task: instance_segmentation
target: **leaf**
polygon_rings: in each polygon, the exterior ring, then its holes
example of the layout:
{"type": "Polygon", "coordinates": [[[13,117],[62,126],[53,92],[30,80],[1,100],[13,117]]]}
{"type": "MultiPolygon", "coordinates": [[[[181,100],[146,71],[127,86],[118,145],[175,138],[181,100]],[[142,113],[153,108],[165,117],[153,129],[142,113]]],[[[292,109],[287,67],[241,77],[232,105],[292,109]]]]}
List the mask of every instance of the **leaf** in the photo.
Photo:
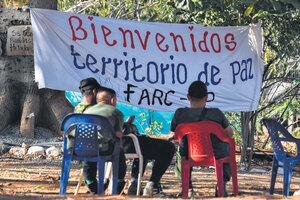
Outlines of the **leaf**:
{"type": "Polygon", "coordinates": [[[33,188],[36,189],[44,189],[44,186],[38,185],[37,185],[33,188]]]}
{"type": "Polygon", "coordinates": [[[244,13],[245,16],[249,16],[251,13],[253,9],[254,5],[253,3],[252,5],[247,8],[244,13]]]}
{"type": "Polygon", "coordinates": [[[182,1],[178,3],[176,2],[177,7],[176,5],[176,7],[180,9],[185,9],[183,8],[187,5],[184,4],[186,4],[186,0],[180,0],[182,1]]]}
{"type": "Polygon", "coordinates": [[[280,11],[281,9],[280,3],[275,1],[274,3],[273,1],[273,9],[277,11],[280,11]]]}
{"type": "Polygon", "coordinates": [[[26,171],[29,170],[23,166],[21,166],[21,169],[24,170],[20,173],[24,175],[30,174],[26,171]]]}
{"type": "Polygon", "coordinates": [[[203,6],[203,2],[199,0],[192,0],[192,1],[194,4],[194,6],[201,9],[203,6]]]}
{"type": "Polygon", "coordinates": [[[28,169],[23,166],[21,166],[21,168],[23,171],[27,171],[28,169]]]}
{"type": "Polygon", "coordinates": [[[251,18],[255,19],[253,18],[264,16],[262,15],[266,15],[267,12],[262,10],[260,10],[251,18]]]}
{"type": "Polygon", "coordinates": [[[152,22],[157,18],[157,13],[156,13],[150,17],[147,21],[152,22]]]}
{"type": "Polygon", "coordinates": [[[195,8],[194,3],[190,0],[187,1],[188,3],[189,12],[193,12],[195,8]]]}

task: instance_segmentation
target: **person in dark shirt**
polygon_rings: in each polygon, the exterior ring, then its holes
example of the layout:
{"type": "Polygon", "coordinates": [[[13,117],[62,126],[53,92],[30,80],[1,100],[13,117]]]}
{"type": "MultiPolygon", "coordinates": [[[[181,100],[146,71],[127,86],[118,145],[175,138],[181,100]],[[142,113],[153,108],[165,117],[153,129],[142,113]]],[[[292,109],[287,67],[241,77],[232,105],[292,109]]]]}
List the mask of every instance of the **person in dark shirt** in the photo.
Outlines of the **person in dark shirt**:
{"type": "MultiPolygon", "coordinates": [[[[209,93],[205,84],[201,81],[194,81],[189,87],[187,97],[190,102],[190,108],[181,108],[177,109],[173,117],[171,125],[171,131],[173,135],[176,128],[179,124],[184,123],[188,123],[202,121],[211,121],[219,123],[224,129],[228,137],[233,137],[233,131],[229,123],[229,122],[225,116],[222,111],[217,108],[205,108],[209,93]]],[[[212,135],[211,138],[214,154],[217,160],[218,159],[226,157],[230,155],[230,151],[229,144],[225,142],[223,142],[214,135],[212,135]]],[[[224,163],[223,166],[224,193],[224,196],[228,196],[227,192],[225,188],[226,184],[230,179],[231,175],[231,171],[229,163],[224,163]]],[[[190,190],[192,193],[191,175],[190,177],[190,190]]],[[[187,144],[183,144],[183,146],[187,146],[187,144]]]]}

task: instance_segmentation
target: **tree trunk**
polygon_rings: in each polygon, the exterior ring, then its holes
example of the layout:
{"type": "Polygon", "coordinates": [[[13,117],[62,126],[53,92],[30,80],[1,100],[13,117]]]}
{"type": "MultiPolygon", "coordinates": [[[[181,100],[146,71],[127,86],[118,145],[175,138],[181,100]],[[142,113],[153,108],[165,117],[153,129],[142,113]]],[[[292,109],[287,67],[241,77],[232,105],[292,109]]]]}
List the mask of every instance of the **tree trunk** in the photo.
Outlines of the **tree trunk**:
{"type": "Polygon", "coordinates": [[[41,126],[49,128],[49,129],[57,135],[61,134],[60,133],[60,125],[63,118],[66,114],[72,112],[74,108],[73,108],[72,104],[68,102],[63,91],[52,90],[46,89],[42,89],[41,91],[40,89],[42,99],[41,103],[41,107],[43,107],[42,112],[40,116],[39,123],[41,126]]]}
{"type": "Polygon", "coordinates": [[[34,86],[29,87],[24,101],[24,104],[21,117],[20,129],[20,133],[25,137],[30,138],[34,138],[34,130],[35,128],[36,116],[38,116],[40,105],[40,97],[38,93],[38,90],[36,85],[32,85],[34,86]]]}
{"type": "Polygon", "coordinates": [[[15,121],[16,118],[19,114],[19,106],[18,102],[14,96],[13,97],[14,93],[18,96],[19,96],[17,92],[13,92],[16,91],[13,86],[12,80],[8,80],[7,73],[7,72],[2,70],[3,66],[5,66],[4,62],[3,61],[1,57],[0,60],[0,109],[0,130],[2,130],[9,124],[15,121]]]}
{"type": "Polygon", "coordinates": [[[32,8],[38,8],[51,9],[56,10],[57,8],[57,0],[28,0],[29,4],[29,7],[32,8]]]}
{"type": "Polygon", "coordinates": [[[245,170],[245,169],[249,170],[251,165],[252,157],[253,153],[254,141],[254,133],[256,129],[255,126],[256,121],[257,113],[256,111],[253,111],[249,112],[243,112],[241,113],[242,135],[242,140],[243,142],[241,152],[240,164],[242,169],[245,170]],[[246,167],[246,164],[246,158],[248,158],[248,163],[246,167]],[[250,147],[250,151],[248,154],[248,147],[250,147]]]}
{"type": "Polygon", "coordinates": [[[249,121],[249,118],[247,112],[242,112],[241,115],[242,134],[242,145],[241,154],[240,163],[242,170],[245,170],[246,164],[246,159],[248,143],[249,129],[248,125],[249,121]]]}
{"type": "Polygon", "coordinates": [[[250,170],[251,165],[253,156],[254,142],[254,138],[255,134],[254,134],[256,130],[256,123],[257,115],[257,111],[253,111],[251,112],[250,113],[250,121],[249,123],[250,127],[249,144],[251,148],[250,150],[248,162],[247,170],[250,170]]]}
{"type": "MultiPolygon", "coordinates": [[[[28,7],[33,8],[57,9],[57,0],[37,0],[21,1],[27,3],[27,8],[21,4],[17,5],[16,1],[5,1],[9,4],[4,3],[0,4],[0,85],[0,131],[10,124],[21,120],[20,127],[20,132],[24,137],[34,138],[34,129],[36,126],[40,126],[51,129],[54,134],[60,134],[59,127],[62,119],[67,113],[72,112],[73,108],[71,104],[66,99],[63,91],[59,91],[47,89],[37,90],[34,78],[34,62],[32,53],[24,52],[21,51],[16,54],[11,53],[14,48],[14,45],[13,36],[8,30],[22,28],[27,30],[31,23],[30,18],[30,11],[28,7]]],[[[31,38],[31,46],[33,42],[31,38]]]]}

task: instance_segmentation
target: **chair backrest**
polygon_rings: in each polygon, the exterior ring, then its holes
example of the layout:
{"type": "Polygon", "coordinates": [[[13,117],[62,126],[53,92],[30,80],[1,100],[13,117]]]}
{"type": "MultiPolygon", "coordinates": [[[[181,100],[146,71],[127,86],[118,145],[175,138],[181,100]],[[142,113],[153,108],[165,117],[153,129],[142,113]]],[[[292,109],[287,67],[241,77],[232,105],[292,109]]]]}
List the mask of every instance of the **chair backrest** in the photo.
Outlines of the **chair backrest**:
{"type": "Polygon", "coordinates": [[[62,121],[61,126],[61,130],[64,131],[65,136],[71,131],[75,131],[74,155],[77,157],[87,158],[93,158],[97,159],[99,155],[99,151],[98,132],[100,131],[101,135],[102,135],[106,138],[112,139],[116,137],[114,130],[109,120],[103,116],[91,114],[72,113],[67,115],[66,115],[62,121]]]}
{"type": "Polygon", "coordinates": [[[229,142],[229,139],[226,134],[225,131],[218,123],[210,121],[203,121],[199,122],[187,123],[179,124],[176,128],[174,137],[180,141],[185,134],[188,138],[189,148],[189,157],[192,161],[197,162],[204,162],[209,165],[214,163],[214,155],[210,137],[210,133],[216,135],[221,141],[225,142],[229,142]]]}
{"type": "Polygon", "coordinates": [[[266,118],[262,120],[262,121],[265,126],[266,127],[269,134],[272,142],[275,155],[277,160],[284,160],[286,157],[287,156],[285,151],[281,142],[284,141],[288,141],[292,142],[298,140],[292,136],[282,125],[275,120],[273,119],[268,119],[266,118]]]}

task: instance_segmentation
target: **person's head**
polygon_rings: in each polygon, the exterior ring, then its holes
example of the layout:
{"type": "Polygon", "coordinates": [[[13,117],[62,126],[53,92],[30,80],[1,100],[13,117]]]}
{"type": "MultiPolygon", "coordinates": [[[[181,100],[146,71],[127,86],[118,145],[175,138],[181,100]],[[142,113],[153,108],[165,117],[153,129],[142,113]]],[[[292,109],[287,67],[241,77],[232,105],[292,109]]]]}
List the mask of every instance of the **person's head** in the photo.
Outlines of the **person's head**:
{"type": "Polygon", "coordinates": [[[97,104],[108,104],[113,106],[117,106],[116,105],[117,100],[116,93],[113,89],[104,87],[102,87],[102,88],[98,90],[96,101],[97,101],[97,104]]]}
{"type": "Polygon", "coordinates": [[[189,102],[190,100],[191,105],[196,105],[200,107],[205,106],[206,102],[207,102],[208,96],[209,93],[214,94],[212,93],[207,91],[207,87],[206,84],[201,81],[193,81],[189,87],[188,91],[188,95],[187,95],[189,102]]]}
{"type": "Polygon", "coordinates": [[[88,103],[96,103],[96,95],[98,90],[102,88],[98,82],[93,78],[87,78],[80,81],[80,85],[79,88],[82,94],[83,98],[83,102],[88,103]]]}

